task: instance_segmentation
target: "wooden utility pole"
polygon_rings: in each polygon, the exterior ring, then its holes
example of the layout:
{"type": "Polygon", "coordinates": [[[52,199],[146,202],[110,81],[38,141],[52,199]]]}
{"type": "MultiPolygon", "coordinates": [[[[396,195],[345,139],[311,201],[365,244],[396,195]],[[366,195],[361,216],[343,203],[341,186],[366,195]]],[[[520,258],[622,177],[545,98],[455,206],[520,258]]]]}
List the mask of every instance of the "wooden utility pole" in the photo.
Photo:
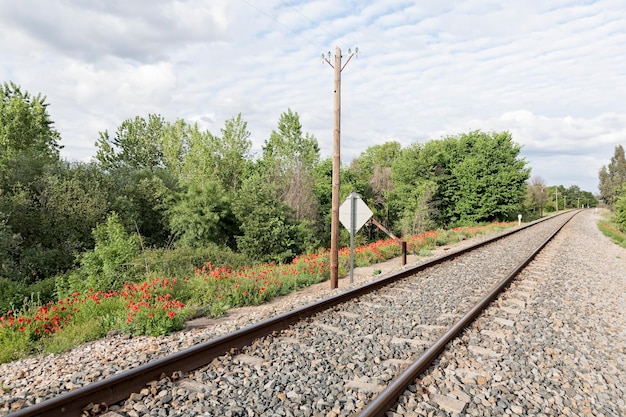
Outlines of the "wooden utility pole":
{"type": "Polygon", "coordinates": [[[339,219],[340,193],[340,171],[341,167],[340,156],[340,133],[341,111],[341,72],[353,56],[358,53],[358,48],[355,48],[355,52],[348,50],[349,57],[343,67],[341,61],[341,51],[339,47],[335,47],[335,54],[334,65],[330,61],[330,51],[326,57],[322,54],[322,59],[334,68],[334,118],[333,141],[332,192],[331,233],[330,266],[330,281],[331,289],[337,289],[338,283],[339,219]]]}
{"type": "Polygon", "coordinates": [[[559,209],[558,202],[558,188],[555,187],[555,197],[556,211],[558,214],[559,209]]]}

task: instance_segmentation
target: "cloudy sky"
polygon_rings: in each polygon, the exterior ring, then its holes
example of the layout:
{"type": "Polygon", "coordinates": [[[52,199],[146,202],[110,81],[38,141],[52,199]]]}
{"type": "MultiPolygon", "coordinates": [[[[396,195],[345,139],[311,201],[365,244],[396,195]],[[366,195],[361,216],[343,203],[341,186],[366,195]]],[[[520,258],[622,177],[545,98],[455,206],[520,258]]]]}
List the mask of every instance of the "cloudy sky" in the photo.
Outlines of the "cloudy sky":
{"type": "Polygon", "coordinates": [[[549,184],[575,185],[596,193],[600,166],[608,163],[616,145],[626,145],[626,11],[623,0],[419,0],[178,0],[0,0],[0,82],[13,81],[29,92],[46,95],[50,114],[62,136],[63,158],[85,161],[94,155],[98,131],[114,131],[124,119],[156,113],[172,121],[183,117],[218,135],[226,120],[241,113],[251,132],[255,150],[259,151],[278,121],[280,114],[289,108],[299,113],[304,130],[317,137],[324,157],[331,156],[333,120],[333,69],[320,56],[341,47],[346,62],[349,48],[361,51],[342,71],[342,161],[346,163],[370,146],[394,140],[406,145],[475,130],[511,132],[534,174],[549,184]]]}

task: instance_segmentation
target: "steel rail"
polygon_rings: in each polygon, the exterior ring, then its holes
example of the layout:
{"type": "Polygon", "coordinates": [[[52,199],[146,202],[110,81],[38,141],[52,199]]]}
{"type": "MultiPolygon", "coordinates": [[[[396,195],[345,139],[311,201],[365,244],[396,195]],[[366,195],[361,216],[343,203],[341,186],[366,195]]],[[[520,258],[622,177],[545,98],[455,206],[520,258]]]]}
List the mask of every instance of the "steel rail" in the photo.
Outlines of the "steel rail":
{"type": "Polygon", "coordinates": [[[532,253],[504,278],[493,287],[491,291],[487,294],[459,320],[410,366],[392,381],[390,385],[376,396],[363,410],[355,415],[359,417],[383,417],[397,402],[399,398],[412,383],[438,358],[448,342],[452,340],[477,318],[500,294],[503,290],[507,288],[517,276],[561,230],[574,216],[580,213],[579,210],[567,220],[532,253]]]}
{"type": "Polygon", "coordinates": [[[234,349],[239,349],[259,338],[284,329],[296,322],[349,300],[363,295],[434,266],[453,259],[471,251],[495,242],[537,224],[555,218],[555,215],[535,221],[488,238],[478,243],[415,266],[407,267],[401,271],[325,299],[262,321],[231,333],[202,343],[85,386],[8,414],[12,417],[81,416],[90,405],[112,405],[126,398],[133,392],[138,392],[150,382],[178,372],[188,372],[210,363],[213,359],[234,349]]]}

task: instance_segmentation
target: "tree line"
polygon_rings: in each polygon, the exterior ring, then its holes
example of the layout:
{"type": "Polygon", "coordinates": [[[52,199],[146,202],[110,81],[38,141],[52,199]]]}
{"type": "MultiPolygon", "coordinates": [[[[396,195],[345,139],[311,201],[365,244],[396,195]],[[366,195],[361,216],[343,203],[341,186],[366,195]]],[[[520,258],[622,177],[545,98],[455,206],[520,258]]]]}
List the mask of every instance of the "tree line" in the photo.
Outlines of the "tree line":
{"type": "MultiPolygon", "coordinates": [[[[304,131],[298,113],[289,109],[280,115],[276,127],[265,141],[260,154],[252,154],[251,134],[241,113],[226,121],[217,135],[184,120],[168,121],[156,113],[127,119],[114,131],[99,132],[94,160],[88,163],[66,161],[60,157],[61,137],[49,115],[45,96],[30,94],[11,82],[0,85],[0,285],[6,302],[14,302],[34,288],[49,296],[73,289],[114,286],[138,273],[170,272],[161,264],[199,263],[216,258],[230,263],[287,262],[299,254],[330,245],[332,159],[321,159],[317,138],[304,131]]],[[[356,190],[373,210],[375,217],[397,236],[414,234],[435,228],[443,228],[517,218],[518,213],[536,217],[551,209],[547,185],[528,183],[531,171],[509,132],[470,132],[404,147],[393,141],[369,147],[341,170],[341,199],[356,190]]],[[[568,205],[574,204],[574,195],[591,205],[594,199],[591,193],[554,187],[562,196],[569,192],[568,205]]],[[[359,237],[362,242],[384,237],[379,230],[369,226],[359,237]]],[[[347,243],[348,235],[344,230],[342,240],[347,243]]]]}
{"type": "Polygon", "coordinates": [[[599,183],[600,197],[606,206],[615,213],[614,219],[621,228],[622,232],[626,232],[626,159],[624,149],[622,145],[617,145],[608,165],[603,165],[599,172],[599,183]]]}

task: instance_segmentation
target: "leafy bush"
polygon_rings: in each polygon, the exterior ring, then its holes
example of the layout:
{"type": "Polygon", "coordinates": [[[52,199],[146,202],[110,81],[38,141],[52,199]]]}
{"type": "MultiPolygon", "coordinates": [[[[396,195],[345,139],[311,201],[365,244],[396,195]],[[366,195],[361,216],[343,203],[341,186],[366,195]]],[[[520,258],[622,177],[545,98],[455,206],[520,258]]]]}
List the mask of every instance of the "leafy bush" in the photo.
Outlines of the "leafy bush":
{"type": "Polygon", "coordinates": [[[10,310],[18,310],[23,309],[24,305],[35,300],[39,303],[44,303],[55,299],[55,279],[51,278],[37,282],[28,286],[24,284],[0,278],[0,315],[10,310]]]}
{"type": "Polygon", "coordinates": [[[0,314],[12,309],[19,308],[26,293],[27,286],[23,284],[9,280],[0,277],[0,314]]]}
{"type": "Polygon", "coordinates": [[[83,253],[80,257],[80,267],[76,270],[63,275],[57,278],[57,291],[61,297],[76,292],[84,292],[88,290],[103,291],[121,288],[124,282],[137,280],[129,271],[128,264],[140,254],[140,237],[135,234],[127,234],[116,212],[107,217],[106,224],[99,224],[93,232],[96,244],[93,250],[83,253]]]}
{"type": "Polygon", "coordinates": [[[185,247],[178,247],[174,249],[146,249],[127,264],[128,275],[136,278],[131,281],[138,282],[149,277],[166,277],[182,279],[193,275],[196,267],[200,267],[209,261],[216,265],[230,265],[234,267],[244,266],[250,264],[249,258],[242,254],[235,253],[231,249],[213,244],[209,244],[199,248],[185,247]]]}
{"type": "Polygon", "coordinates": [[[619,228],[623,231],[626,231],[626,183],[623,188],[621,193],[617,199],[614,206],[615,210],[615,222],[618,223],[619,228]]]}

